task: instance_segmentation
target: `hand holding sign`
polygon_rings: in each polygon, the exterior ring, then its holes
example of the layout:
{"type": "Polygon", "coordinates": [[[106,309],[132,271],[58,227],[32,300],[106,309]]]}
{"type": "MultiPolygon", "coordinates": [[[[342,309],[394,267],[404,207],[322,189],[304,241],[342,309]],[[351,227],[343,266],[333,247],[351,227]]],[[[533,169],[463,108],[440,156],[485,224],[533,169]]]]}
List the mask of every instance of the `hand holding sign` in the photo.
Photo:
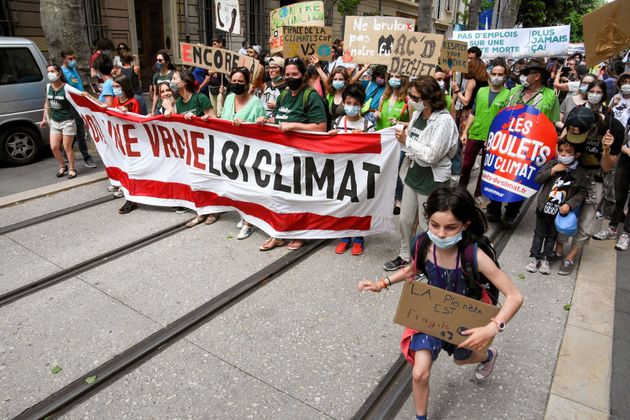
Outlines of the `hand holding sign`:
{"type": "Polygon", "coordinates": [[[489,323],[484,326],[465,330],[460,332],[461,335],[469,337],[466,340],[459,344],[458,347],[476,351],[480,351],[488,347],[494,338],[499,332],[494,323],[489,323]]]}

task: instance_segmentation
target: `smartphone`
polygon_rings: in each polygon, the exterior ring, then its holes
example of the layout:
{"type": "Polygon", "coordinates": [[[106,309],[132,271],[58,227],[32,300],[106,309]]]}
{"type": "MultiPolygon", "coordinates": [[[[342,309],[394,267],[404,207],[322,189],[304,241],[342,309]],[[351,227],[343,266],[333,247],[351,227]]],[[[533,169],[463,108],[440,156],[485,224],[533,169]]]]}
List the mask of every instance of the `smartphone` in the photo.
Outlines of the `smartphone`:
{"type": "Polygon", "coordinates": [[[570,67],[568,66],[564,66],[561,68],[561,72],[564,73],[568,73],[570,71],[570,67]]]}

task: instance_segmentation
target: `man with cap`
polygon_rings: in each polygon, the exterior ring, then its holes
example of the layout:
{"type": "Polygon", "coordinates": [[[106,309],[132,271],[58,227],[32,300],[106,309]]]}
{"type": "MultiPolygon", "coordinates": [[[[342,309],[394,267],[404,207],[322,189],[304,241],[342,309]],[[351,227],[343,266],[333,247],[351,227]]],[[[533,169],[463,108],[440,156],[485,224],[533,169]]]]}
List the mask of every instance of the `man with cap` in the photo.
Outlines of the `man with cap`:
{"type": "MultiPolygon", "coordinates": [[[[521,84],[511,89],[509,95],[508,101],[506,106],[510,107],[521,104],[533,107],[537,109],[548,117],[551,122],[554,123],[560,120],[560,105],[553,89],[545,87],[546,81],[549,76],[545,65],[543,61],[538,59],[531,59],[522,70],[520,78],[521,84]]],[[[508,229],[512,227],[515,219],[520,211],[523,201],[512,202],[507,204],[504,218],[501,227],[508,229]]],[[[502,203],[497,201],[491,201],[487,208],[487,217],[490,222],[501,222],[501,211],[502,203]]]]}
{"type": "Polygon", "coordinates": [[[261,98],[267,118],[272,116],[276,101],[280,94],[287,86],[284,80],[284,73],[285,61],[283,57],[275,56],[270,58],[268,66],[267,65],[270,80],[265,84],[261,98]]]}

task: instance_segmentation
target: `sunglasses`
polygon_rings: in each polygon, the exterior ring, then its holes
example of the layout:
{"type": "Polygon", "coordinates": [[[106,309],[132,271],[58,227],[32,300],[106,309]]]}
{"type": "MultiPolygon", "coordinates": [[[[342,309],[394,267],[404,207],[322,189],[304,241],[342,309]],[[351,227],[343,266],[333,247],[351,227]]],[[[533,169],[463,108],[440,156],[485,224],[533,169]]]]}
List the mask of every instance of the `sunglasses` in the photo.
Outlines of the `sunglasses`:
{"type": "Polygon", "coordinates": [[[162,63],[166,60],[163,59],[157,59],[157,62],[162,63]]]}
{"type": "Polygon", "coordinates": [[[410,99],[414,102],[418,102],[421,101],[422,98],[418,96],[413,95],[409,93],[408,95],[409,99],[410,99]]]}

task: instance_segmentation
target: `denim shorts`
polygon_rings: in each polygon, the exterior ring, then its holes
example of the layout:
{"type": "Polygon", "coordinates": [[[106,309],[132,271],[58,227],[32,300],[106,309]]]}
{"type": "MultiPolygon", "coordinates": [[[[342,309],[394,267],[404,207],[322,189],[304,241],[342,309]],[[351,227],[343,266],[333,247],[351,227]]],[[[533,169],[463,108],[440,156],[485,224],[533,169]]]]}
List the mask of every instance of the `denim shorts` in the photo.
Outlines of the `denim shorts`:
{"type": "Polygon", "coordinates": [[[421,333],[415,333],[412,337],[409,349],[414,351],[429,350],[432,354],[433,361],[436,360],[441,350],[444,349],[448,354],[453,356],[456,360],[466,360],[472,355],[473,351],[463,348],[459,348],[453,344],[447,343],[437,338],[421,333]]]}

